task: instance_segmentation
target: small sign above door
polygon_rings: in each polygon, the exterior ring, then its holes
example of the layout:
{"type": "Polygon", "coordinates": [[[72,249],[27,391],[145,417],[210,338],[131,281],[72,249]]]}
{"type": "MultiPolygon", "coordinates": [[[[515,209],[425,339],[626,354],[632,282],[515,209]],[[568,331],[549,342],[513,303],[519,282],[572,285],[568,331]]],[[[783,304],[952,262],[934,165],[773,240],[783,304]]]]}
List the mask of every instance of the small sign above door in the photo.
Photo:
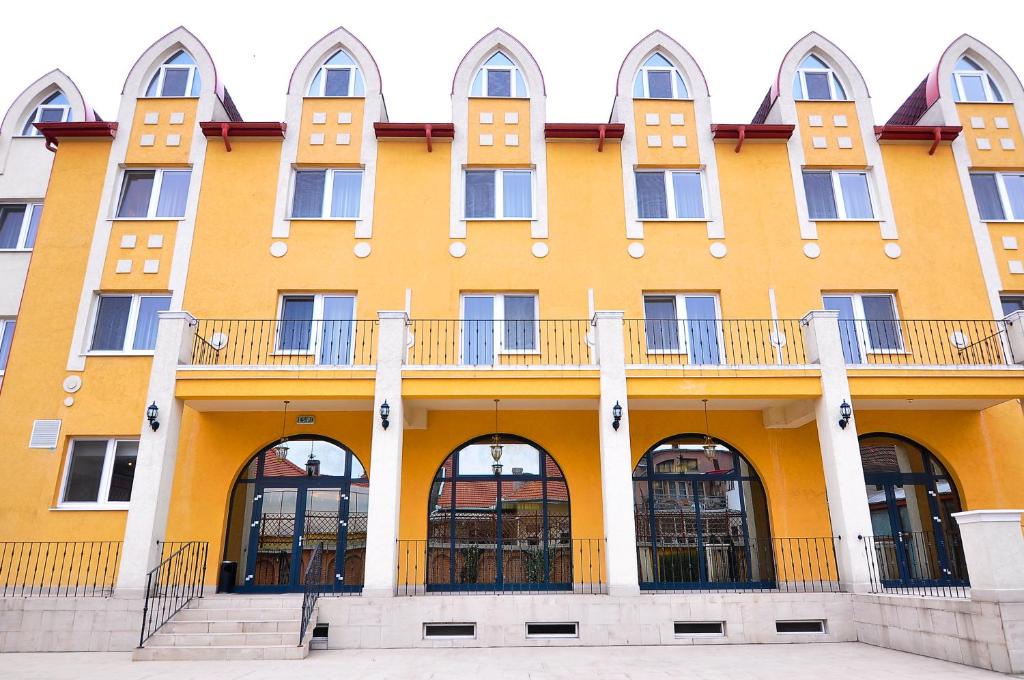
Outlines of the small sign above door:
{"type": "Polygon", "coordinates": [[[311,425],[315,423],[315,416],[311,415],[298,415],[295,422],[299,425],[311,425]]]}

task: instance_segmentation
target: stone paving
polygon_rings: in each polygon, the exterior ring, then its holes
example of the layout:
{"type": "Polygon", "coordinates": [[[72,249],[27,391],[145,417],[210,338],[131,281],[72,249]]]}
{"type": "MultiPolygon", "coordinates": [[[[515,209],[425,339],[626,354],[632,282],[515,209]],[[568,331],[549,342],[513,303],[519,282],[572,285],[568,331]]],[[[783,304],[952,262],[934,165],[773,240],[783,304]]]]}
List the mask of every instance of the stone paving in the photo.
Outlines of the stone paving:
{"type": "Polygon", "coordinates": [[[291,678],[429,680],[535,680],[544,679],[607,680],[684,678],[688,680],[830,680],[834,678],[868,678],[990,680],[1009,676],[859,643],[830,644],[714,645],[686,647],[511,648],[315,651],[304,661],[132,662],[129,653],[40,653],[0,654],[0,678],[16,680],[283,680],[291,678]]]}

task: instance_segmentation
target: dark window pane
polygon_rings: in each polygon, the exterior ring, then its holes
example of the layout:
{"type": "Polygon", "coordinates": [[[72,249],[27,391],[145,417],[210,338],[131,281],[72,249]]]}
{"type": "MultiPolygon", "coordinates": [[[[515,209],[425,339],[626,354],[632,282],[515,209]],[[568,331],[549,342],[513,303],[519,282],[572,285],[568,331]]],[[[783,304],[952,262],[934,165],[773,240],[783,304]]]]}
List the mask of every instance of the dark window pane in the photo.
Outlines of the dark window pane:
{"type": "Polygon", "coordinates": [[[42,204],[33,206],[28,229],[25,239],[24,248],[29,249],[34,248],[35,243],[38,231],[38,228],[42,213],[42,204]]]}
{"type": "Polygon", "coordinates": [[[123,441],[117,443],[112,471],[109,491],[107,500],[114,502],[128,502],[131,497],[132,486],[137,459],[138,441],[123,441]]]}
{"type": "Polygon", "coordinates": [[[833,190],[831,174],[824,172],[804,172],[803,176],[805,192],[810,219],[837,219],[837,210],[833,190]]]}
{"type": "Polygon", "coordinates": [[[147,217],[154,182],[155,172],[150,170],[148,171],[126,171],[124,175],[123,186],[121,194],[117,216],[122,218],[147,217]]]}
{"type": "Polygon", "coordinates": [[[999,193],[995,174],[980,174],[971,174],[971,180],[980,216],[984,220],[1001,220],[1005,217],[999,193]]]}
{"type": "Polygon", "coordinates": [[[846,363],[851,364],[861,364],[861,356],[857,323],[854,319],[853,300],[848,296],[824,296],[823,301],[825,309],[839,312],[840,336],[846,363]]]}
{"type": "Polygon", "coordinates": [[[1024,175],[1014,174],[1003,174],[1003,180],[1004,186],[1013,219],[1020,220],[1024,219],[1024,175]]]}
{"type": "Polygon", "coordinates": [[[155,349],[159,319],[158,312],[169,310],[171,298],[167,296],[147,296],[141,298],[133,343],[133,350],[151,350],[155,349]]]}
{"type": "Polygon", "coordinates": [[[881,350],[898,350],[901,346],[900,333],[892,298],[886,295],[864,295],[861,300],[864,308],[869,342],[872,349],[881,350]]]}
{"type": "Polygon", "coordinates": [[[0,206],[0,248],[8,249],[17,247],[24,218],[27,206],[22,204],[17,205],[12,205],[0,206]]]}
{"type": "Polygon", "coordinates": [[[190,181],[190,171],[165,171],[162,176],[161,187],[156,212],[156,217],[169,217],[176,218],[184,216],[190,181]]]}
{"type": "Polygon", "coordinates": [[[829,85],[829,75],[826,73],[806,73],[805,78],[807,93],[807,99],[812,100],[828,100],[832,99],[829,85]]]}
{"type": "Polygon", "coordinates": [[[466,171],[465,176],[465,217],[469,219],[476,218],[492,218],[496,216],[495,209],[495,179],[496,173],[492,171],[466,171]]]}
{"type": "Polygon", "coordinates": [[[107,350],[120,351],[124,349],[124,343],[128,319],[132,301],[131,296],[102,296],[99,301],[98,309],[92,344],[92,350],[107,350]]]}
{"type": "Polygon", "coordinates": [[[651,219],[668,218],[667,201],[664,174],[660,172],[636,172],[635,177],[637,196],[638,215],[640,219],[651,219]]]}
{"type": "Polygon", "coordinates": [[[312,324],[314,300],[313,296],[292,296],[284,298],[279,334],[278,349],[285,350],[305,351],[309,349],[312,324]]]}
{"type": "Polygon", "coordinates": [[[717,319],[717,307],[713,296],[686,296],[685,301],[687,313],[687,327],[690,364],[708,364],[712,365],[720,363],[719,326],[717,319]]]}
{"type": "Polygon", "coordinates": [[[78,441],[73,444],[63,499],[66,502],[94,502],[98,500],[99,491],[107,445],[107,441],[78,441]]]}
{"type": "Polygon", "coordinates": [[[326,171],[296,171],[292,216],[298,218],[306,217],[313,218],[318,218],[322,216],[326,171]]]}
{"type": "Polygon", "coordinates": [[[645,330],[648,350],[679,350],[679,338],[677,316],[674,297],[666,296],[661,297],[649,296],[644,300],[645,312],[645,330]]]}
{"type": "Polygon", "coordinates": [[[186,68],[165,68],[164,73],[164,77],[161,95],[167,97],[180,97],[186,95],[186,89],[190,69],[186,68]]]}
{"type": "Polygon", "coordinates": [[[699,173],[689,172],[673,172],[672,179],[676,217],[681,219],[692,218],[698,219],[705,217],[701,177],[699,173]]]}
{"type": "Polygon", "coordinates": [[[324,96],[348,96],[350,88],[351,71],[348,69],[327,69],[324,92],[324,96]]]}
{"type": "Polygon", "coordinates": [[[651,98],[662,98],[667,99],[672,98],[672,71],[647,71],[648,87],[648,96],[651,98]]]}
{"type": "Polygon", "coordinates": [[[472,365],[494,364],[494,330],[493,311],[494,299],[489,296],[475,296],[464,298],[464,318],[462,332],[463,336],[462,341],[463,352],[462,363],[472,365]]]}
{"type": "Polygon", "coordinates": [[[518,350],[532,350],[536,348],[536,325],[535,298],[531,296],[505,296],[504,301],[505,325],[504,341],[505,349],[518,350]]]}
{"type": "Polygon", "coordinates": [[[9,356],[16,324],[12,319],[4,322],[0,322],[0,371],[4,371],[6,367],[9,356]]]}
{"type": "Polygon", "coordinates": [[[1016,311],[1020,311],[1024,310],[1024,296],[1002,296],[1001,300],[1003,315],[1006,316],[1016,311]]]}
{"type": "Polygon", "coordinates": [[[489,69],[487,72],[487,96],[492,97],[511,97],[511,70],[499,70],[489,69]]]}
{"type": "Polygon", "coordinates": [[[960,81],[964,96],[964,101],[975,102],[983,102],[987,100],[982,78],[980,74],[978,75],[960,75],[960,81]]]}

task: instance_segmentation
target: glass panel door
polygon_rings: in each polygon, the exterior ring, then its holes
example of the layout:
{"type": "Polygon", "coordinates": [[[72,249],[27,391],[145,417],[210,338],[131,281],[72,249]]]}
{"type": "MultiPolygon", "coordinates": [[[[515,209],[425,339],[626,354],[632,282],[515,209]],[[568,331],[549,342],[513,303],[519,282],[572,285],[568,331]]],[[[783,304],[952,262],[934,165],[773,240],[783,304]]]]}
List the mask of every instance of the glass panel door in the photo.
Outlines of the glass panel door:
{"type": "Polygon", "coordinates": [[[685,300],[687,321],[687,337],[691,364],[708,365],[721,364],[720,355],[719,326],[717,319],[717,308],[715,296],[686,296],[685,300]]]}
{"type": "Polygon", "coordinates": [[[343,498],[342,488],[333,488],[310,488],[305,490],[305,501],[303,511],[302,534],[299,538],[301,557],[297,586],[304,585],[303,576],[318,546],[324,545],[320,584],[331,585],[342,572],[336,568],[339,551],[339,530],[341,526],[340,510],[343,498]]]}
{"type": "Polygon", "coordinates": [[[840,335],[845,360],[847,364],[862,364],[861,342],[854,317],[853,299],[848,296],[823,296],[824,309],[839,311],[839,319],[840,335]]]}
{"type": "Polygon", "coordinates": [[[323,326],[320,341],[319,363],[326,365],[349,365],[352,360],[351,356],[353,328],[353,316],[354,298],[345,296],[325,296],[323,300],[323,326]]]}
{"type": "Polygon", "coordinates": [[[470,365],[490,365],[494,363],[494,298],[490,296],[465,296],[464,301],[464,320],[462,324],[462,363],[470,365]]]}
{"type": "Polygon", "coordinates": [[[259,508],[252,538],[255,545],[250,551],[250,566],[247,577],[248,585],[255,587],[267,586],[282,587],[291,584],[294,560],[298,490],[294,488],[265,488],[256,498],[259,508]]]}

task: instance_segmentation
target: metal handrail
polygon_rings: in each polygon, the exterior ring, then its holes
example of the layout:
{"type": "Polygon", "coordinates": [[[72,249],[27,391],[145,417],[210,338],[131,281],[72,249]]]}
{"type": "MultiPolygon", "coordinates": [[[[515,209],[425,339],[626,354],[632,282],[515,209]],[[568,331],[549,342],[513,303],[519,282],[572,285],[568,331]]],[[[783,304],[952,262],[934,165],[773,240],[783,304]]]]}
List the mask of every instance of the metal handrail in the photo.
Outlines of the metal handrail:
{"type": "Polygon", "coordinates": [[[315,606],[323,588],[322,583],[322,564],[324,552],[324,543],[320,542],[313,554],[303,574],[303,599],[301,621],[298,641],[298,645],[302,646],[305,634],[315,606]]]}
{"type": "Polygon", "coordinates": [[[122,541],[2,541],[0,545],[0,597],[107,597],[112,594],[117,578],[122,541]]]}
{"type": "Polygon", "coordinates": [[[182,544],[147,574],[141,631],[139,643],[139,648],[168,621],[195,598],[203,598],[208,548],[208,542],[189,541],[182,544]]]}

